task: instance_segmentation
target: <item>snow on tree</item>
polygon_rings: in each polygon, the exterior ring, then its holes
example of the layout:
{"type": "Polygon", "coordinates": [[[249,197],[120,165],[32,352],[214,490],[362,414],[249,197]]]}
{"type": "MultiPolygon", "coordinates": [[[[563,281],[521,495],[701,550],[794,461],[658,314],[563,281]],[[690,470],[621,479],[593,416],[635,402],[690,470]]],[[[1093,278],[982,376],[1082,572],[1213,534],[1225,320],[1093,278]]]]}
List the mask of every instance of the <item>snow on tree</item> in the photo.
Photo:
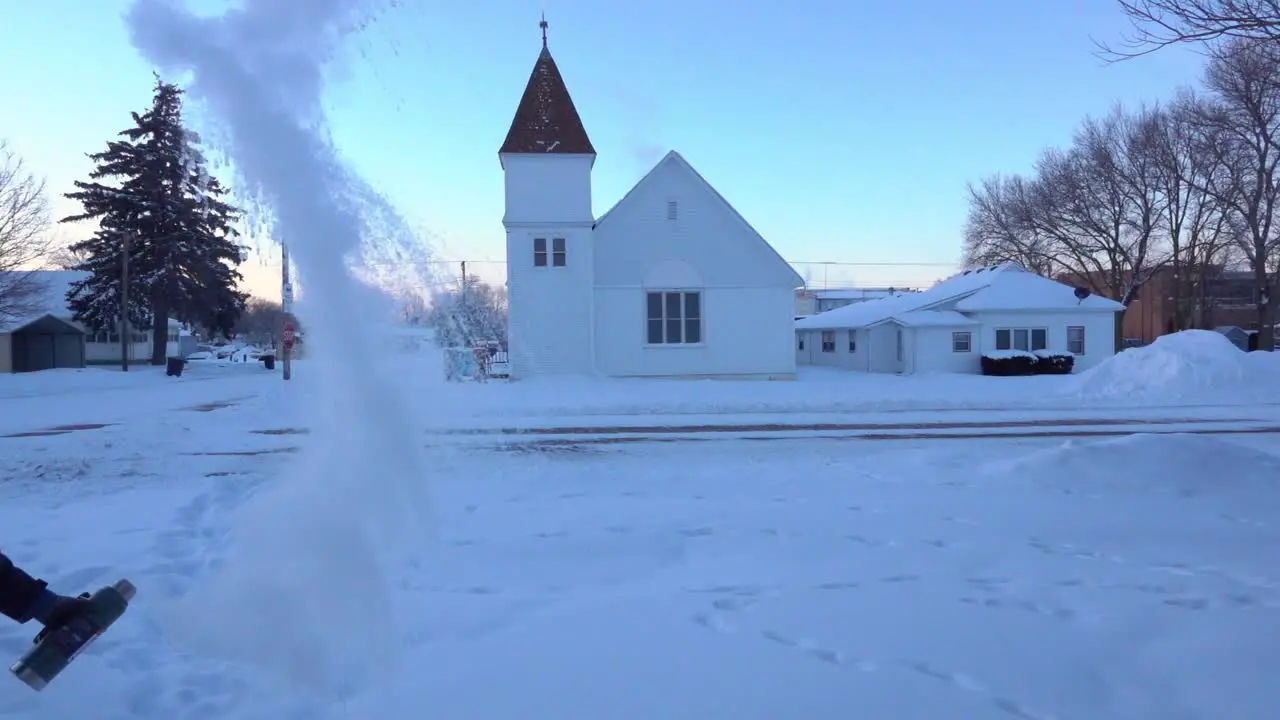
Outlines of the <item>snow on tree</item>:
{"type": "Polygon", "coordinates": [[[427,324],[434,328],[437,343],[444,347],[468,346],[484,342],[497,342],[505,345],[507,338],[507,300],[505,288],[491,285],[471,275],[461,287],[438,292],[433,296],[431,308],[426,317],[427,324]]]}
{"type": "Polygon", "coordinates": [[[114,328],[119,317],[121,266],[125,236],[129,236],[129,319],[139,328],[153,328],[152,364],[165,362],[168,319],[201,324],[229,333],[247,297],[234,289],[241,276],[235,268],[244,259],[234,226],[239,211],[223,200],[227,193],[216,178],[210,175],[196,136],[182,125],[182,89],[157,78],[151,107],[143,114],[133,113],[133,126],[121,132],[105,151],[89,155],[96,165],[88,182],[76,181],[77,190],[66,196],[83,204],[82,213],[65,218],[63,222],[96,220],[100,226],[93,237],[71,248],[85,260],[75,268],[90,272],[89,278],[72,285],[67,298],[76,318],[97,330],[114,328]]]}

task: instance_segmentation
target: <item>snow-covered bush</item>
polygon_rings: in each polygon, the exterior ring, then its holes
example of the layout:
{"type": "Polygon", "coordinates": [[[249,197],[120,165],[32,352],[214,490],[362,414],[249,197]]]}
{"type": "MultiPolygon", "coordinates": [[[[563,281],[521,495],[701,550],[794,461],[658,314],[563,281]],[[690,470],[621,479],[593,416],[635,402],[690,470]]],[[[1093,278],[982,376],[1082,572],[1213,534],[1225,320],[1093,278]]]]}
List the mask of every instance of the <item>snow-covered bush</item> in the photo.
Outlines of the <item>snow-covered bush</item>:
{"type": "Polygon", "coordinates": [[[1020,376],[1040,374],[1071,374],[1074,364],[1074,355],[1068,352],[1056,350],[1044,350],[1028,351],[1011,349],[990,351],[982,354],[981,361],[983,375],[1000,376],[1020,376]]]}
{"type": "Polygon", "coordinates": [[[1019,350],[996,350],[983,353],[981,360],[982,374],[992,376],[1019,376],[1036,374],[1038,359],[1036,355],[1030,352],[1019,350]]]}
{"type": "Polygon", "coordinates": [[[1074,366],[1074,355],[1069,352],[1057,350],[1038,350],[1034,353],[1037,359],[1035,373],[1040,374],[1047,374],[1064,375],[1071,374],[1074,366]]]}

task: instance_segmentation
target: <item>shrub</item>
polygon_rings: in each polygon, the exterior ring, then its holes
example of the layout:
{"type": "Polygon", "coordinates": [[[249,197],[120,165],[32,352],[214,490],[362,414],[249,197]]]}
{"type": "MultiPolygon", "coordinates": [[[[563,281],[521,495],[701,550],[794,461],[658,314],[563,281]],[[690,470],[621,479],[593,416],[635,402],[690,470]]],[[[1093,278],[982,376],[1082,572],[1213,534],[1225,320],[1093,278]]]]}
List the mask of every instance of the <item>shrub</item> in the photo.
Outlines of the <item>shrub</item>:
{"type": "Polygon", "coordinates": [[[1037,358],[1036,369],[1036,374],[1059,375],[1071,374],[1074,366],[1074,355],[1068,352],[1053,350],[1041,350],[1034,352],[1037,358]]]}
{"type": "Polygon", "coordinates": [[[1022,376],[1036,374],[1038,358],[1033,353],[1017,350],[998,350],[982,354],[981,360],[982,374],[992,376],[1022,376]]]}

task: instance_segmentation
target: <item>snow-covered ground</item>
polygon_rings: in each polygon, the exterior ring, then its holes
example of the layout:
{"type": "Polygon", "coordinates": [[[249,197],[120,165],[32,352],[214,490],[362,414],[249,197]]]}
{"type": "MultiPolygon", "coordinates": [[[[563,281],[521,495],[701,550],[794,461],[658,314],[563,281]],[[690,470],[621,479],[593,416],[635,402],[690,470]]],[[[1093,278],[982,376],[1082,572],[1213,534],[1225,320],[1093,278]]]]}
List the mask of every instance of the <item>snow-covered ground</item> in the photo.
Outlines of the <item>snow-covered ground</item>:
{"type": "MultiPolygon", "coordinates": [[[[427,449],[430,537],[415,560],[380,578],[347,574],[347,547],[317,534],[299,551],[266,547],[257,559],[283,574],[328,571],[321,592],[299,597],[269,583],[244,582],[235,596],[199,603],[217,574],[256,560],[235,547],[233,529],[266,514],[284,536],[314,506],[281,504],[271,491],[301,480],[322,491],[334,480],[322,469],[304,478],[286,473],[317,449],[303,400],[319,392],[301,361],[290,384],[257,364],[197,369],[175,380],[149,368],[129,375],[103,370],[0,377],[0,436],[0,464],[0,542],[7,554],[66,593],[129,577],[141,588],[134,609],[41,695],[14,681],[0,683],[0,717],[121,719],[414,718],[778,718],[995,719],[1270,718],[1280,699],[1280,568],[1280,408],[1266,404],[1268,358],[1244,356],[1239,373],[1197,362],[1198,383],[1179,364],[1197,341],[1181,338],[1093,374],[1067,378],[874,378],[834,375],[771,383],[654,383],[638,396],[631,382],[445,385],[435,352],[404,355],[398,382],[419,410],[411,420],[427,449]],[[1162,403],[1155,364],[1184,389],[1162,403]],[[1121,388],[1143,399],[1126,407],[1100,387],[1121,388]],[[30,432],[73,423],[99,427],[44,434],[30,432]],[[386,667],[369,660],[381,640],[388,644],[386,667]]],[[[36,629],[0,624],[0,653],[16,659],[36,629]]],[[[350,504],[350,523],[377,526],[382,505],[350,504]]],[[[369,493],[387,480],[369,468],[369,493]]]]}

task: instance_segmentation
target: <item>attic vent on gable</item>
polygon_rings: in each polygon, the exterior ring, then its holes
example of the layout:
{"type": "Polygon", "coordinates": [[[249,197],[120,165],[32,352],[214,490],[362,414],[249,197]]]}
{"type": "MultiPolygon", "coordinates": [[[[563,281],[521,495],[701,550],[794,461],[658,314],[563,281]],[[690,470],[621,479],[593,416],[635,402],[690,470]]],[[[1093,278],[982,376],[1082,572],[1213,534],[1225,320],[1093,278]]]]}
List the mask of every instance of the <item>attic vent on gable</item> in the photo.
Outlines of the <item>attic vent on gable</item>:
{"type": "Polygon", "coordinates": [[[667,209],[666,213],[668,221],[674,221],[678,219],[678,202],[674,200],[667,201],[667,209]]]}

